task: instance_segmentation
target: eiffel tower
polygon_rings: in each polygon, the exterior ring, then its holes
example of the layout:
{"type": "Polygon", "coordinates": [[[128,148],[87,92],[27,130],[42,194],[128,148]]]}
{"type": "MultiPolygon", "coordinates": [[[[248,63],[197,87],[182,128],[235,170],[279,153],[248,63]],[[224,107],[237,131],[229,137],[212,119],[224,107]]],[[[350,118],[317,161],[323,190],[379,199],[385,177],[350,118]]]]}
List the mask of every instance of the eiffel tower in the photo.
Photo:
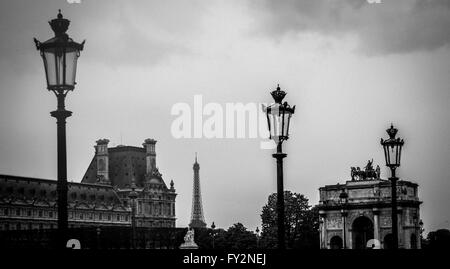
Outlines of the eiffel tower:
{"type": "Polygon", "coordinates": [[[206,226],[205,219],[204,219],[202,203],[200,186],[200,182],[199,171],[200,167],[197,161],[197,154],[196,152],[195,158],[195,162],[193,166],[194,173],[193,186],[192,212],[191,213],[191,221],[189,225],[190,228],[205,228],[206,226]]]}

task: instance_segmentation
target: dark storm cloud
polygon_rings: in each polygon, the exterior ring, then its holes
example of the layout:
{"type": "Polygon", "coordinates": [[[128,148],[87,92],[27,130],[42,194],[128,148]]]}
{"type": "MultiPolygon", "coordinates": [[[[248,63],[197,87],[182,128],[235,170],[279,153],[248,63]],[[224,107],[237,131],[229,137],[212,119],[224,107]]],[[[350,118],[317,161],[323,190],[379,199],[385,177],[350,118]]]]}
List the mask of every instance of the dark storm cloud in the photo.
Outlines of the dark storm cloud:
{"type": "Polygon", "coordinates": [[[263,29],[268,34],[275,37],[279,37],[291,32],[317,32],[321,34],[339,37],[347,34],[356,36],[360,43],[359,49],[364,53],[373,54],[404,53],[419,50],[431,50],[450,45],[450,0],[382,0],[380,4],[375,3],[371,4],[366,0],[351,0],[347,1],[329,0],[316,0],[312,1],[286,0],[282,1],[272,0],[251,2],[257,11],[263,11],[259,14],[263,17],[263,29]]]}

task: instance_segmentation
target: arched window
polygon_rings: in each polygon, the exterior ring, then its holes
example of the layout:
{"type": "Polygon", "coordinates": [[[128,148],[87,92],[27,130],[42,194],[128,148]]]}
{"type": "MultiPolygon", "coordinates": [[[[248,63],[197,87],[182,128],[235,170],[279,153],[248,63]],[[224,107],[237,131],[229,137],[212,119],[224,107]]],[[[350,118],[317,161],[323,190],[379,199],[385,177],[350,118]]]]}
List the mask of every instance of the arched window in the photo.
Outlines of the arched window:
{"type": "Polygon", "coordinates": [[[330,241],[330,248],[333,249],[342,249],[343,245],[343,241],[340,236],[336,236],[338,235],[334,236],[333,236],[330,241]]]}
{"type": "Polygon", "coordinates": [[[101,171],[106,171],[106,164],[104,159],[99,159],[98,166],[98,170],[101,171]]]}
{"type": "Polygon", "coordinates": [[[374,230],[372,221],[367,217],[363,216],[360,216],[353,221],[352,228],[352,233],[353,249],[365,249],[368,241],[374,237],[374,230]]]}
{"type": "Polygon", "coordinates": [[[383,248],[386,249],[392,249],[393,247],[393,238],[392,234],[388,234],[384,237],[383,248]]]}

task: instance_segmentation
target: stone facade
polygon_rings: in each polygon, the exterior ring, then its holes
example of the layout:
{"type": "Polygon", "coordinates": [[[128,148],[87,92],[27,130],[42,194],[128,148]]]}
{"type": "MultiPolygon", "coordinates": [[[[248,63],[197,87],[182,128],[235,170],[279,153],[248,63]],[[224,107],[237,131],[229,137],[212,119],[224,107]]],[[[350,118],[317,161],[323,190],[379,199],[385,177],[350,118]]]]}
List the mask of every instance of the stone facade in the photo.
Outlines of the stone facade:
{"type": "Polygon", "coordinates": [[[163,179],[162,175],[156,165],[156,155],[155,146],[157,141],[152,139],[145,139],[142,147],[126,146],[108,147],[109,140],[105,139],[99,139],[95,147],[95,154],[83,178],[82,183],[98,184],[113,187],[121,202],[126,206],[131,206],[132,202],[129,197],[131,190],[132,182],[135,183],[138,196],[136,200],[136,223],[137,227],[175,227],[175,202],[176,194],[173,181],[170,182],[170,187],[167,186],[163,179]]]}
{"type": "MultiPolygon", "coordinates": [[[[4,175],[0,175],[0,230],[20,230],[51,229],[57,227],[56,181],[52,180],[4,175]]],[[[130,215],[131,209],[123,205],[113,187],[95,184],[85,184],[68,182],[68,213],[69,227],[104,226],[130,226],[131,219],[130,215]]]]}
{"type": "MultiPolygon", "coordinates": [[[[136,202],[136,226],[141,227],[175,227],[175,201],[176,195],[173,180],[170,184],[170,188],[167,187],[156,165],[155,140],[151,139],[145,140],[143,147],[121,146],[108,148],[109,139],[99,139],[95,146],[95,154],[83,178],[81,183],[68,182],[68,209],[69,227],[104,226],[131,226],[131,208],[132,204],[128,194],[132,191],[130,183],[135,182],[137,195],[136,202]]],[[[56,180],[34,178],[4,175],[0,175],[0,230],[52,229],[57,227],[57,207],[56,180]]]]}
{"type": "MultiPolygon", "coordinates": [[[[392,241],[391,226],[391,185],[390,181],[378,178],[370,178],[362,180],[349,180],[344,184],[328,185],[319,189],[320,197],[319,205],[320,225],[320,247],[324,249],[345,247],[350,249],[361,248],[389,248],[392,241]],[[344,191],[348,196],[347,201],[341,198],[344,191]]],[[[418,185],[412,182],[400,180],[397,184],[398,226],[399,248],[420,248],[420,206],[421,202],[418,197],[418,185]]]]}

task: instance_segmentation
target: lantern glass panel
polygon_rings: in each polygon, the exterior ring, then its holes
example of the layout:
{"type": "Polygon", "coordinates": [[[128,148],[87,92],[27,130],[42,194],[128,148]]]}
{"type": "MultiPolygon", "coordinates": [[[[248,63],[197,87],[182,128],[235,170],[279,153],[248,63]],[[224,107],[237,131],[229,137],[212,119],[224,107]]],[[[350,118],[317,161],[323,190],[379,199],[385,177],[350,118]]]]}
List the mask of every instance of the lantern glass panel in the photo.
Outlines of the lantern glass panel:
{"type": "Polygon", "coordinates": [[[401,150],[401,145],[394,142],[395,143],[390,143],[384,146],[386,162],[387,167],[388,166],[396,167],[400,166],[401,150]]]}
{"type": "Polygon", "coordinates": [[[289,131],[290,121],[292,114],[293,113],[289,110],[285,110],[283,114],[284,118],[284,124],[283,137],[284,135],[287,139],[289,136],[289,131]]]}
{"type": "Polygon", "coordinates": [[[63,86],[74,86],[75,82],[77,60],[79,55],[79,51],[73,48],[69,47],[52,47],[44,50],[42,54],[44,62],[45,72],[46,70],[47,85],[48,87],[63,86]]]}
{"type": "Polygon", "coordinates": [[[269,126],[270,136],[272,139],[276,139],[283,135],[283,126],[283,117],[282,117],[279,104],[273,104],[267,111],[268,122],[269,126]]]}
{"type": "Polygon", "coordinates": [[[65,84],[68,85],[74,86],[75,84],[77,61],[79,54],[80,53],[76,50],[69,50],[71,51],[66,51],[65,58],[66,67],[65,74],[65,84]]]}

